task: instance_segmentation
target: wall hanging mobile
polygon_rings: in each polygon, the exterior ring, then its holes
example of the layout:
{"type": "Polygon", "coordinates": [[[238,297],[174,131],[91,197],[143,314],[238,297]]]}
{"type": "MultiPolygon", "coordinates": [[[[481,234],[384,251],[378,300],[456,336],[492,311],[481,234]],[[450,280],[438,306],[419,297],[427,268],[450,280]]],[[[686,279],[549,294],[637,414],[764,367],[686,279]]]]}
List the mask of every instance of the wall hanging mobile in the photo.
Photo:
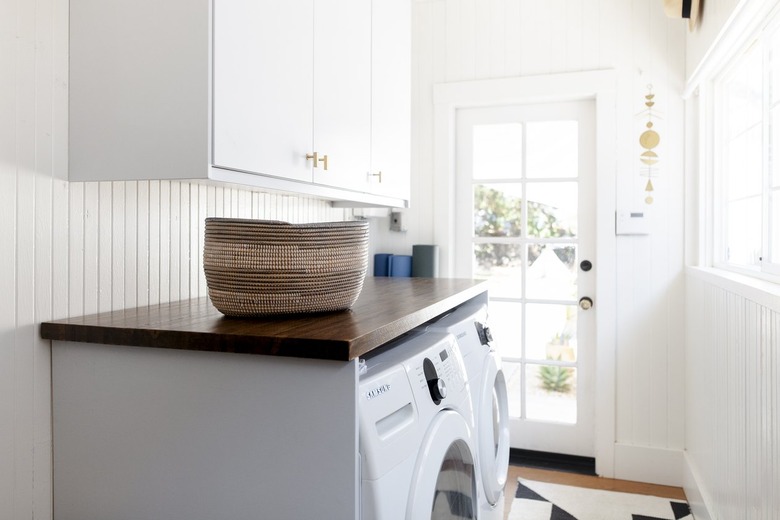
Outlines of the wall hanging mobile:
{"type": "Polygon", "coordinates": [[[646,110],[642,111],[647,115],[648,120],[645,125],[646,129],[642,133],[639,138],[639,143],[644,150],[640,155],[640,161],[645,167],[640,170],[640,175],[647,177],[647,182],[645,186],[646,195],[645,200],[646,205],[652,204],[654,200],[652,193],[654,190],[652,179],[656,177],[658,172],[655,166],[659,160],[658,154],[653,150],[660,144],[660,137],[658,133],[654,128],[653,118],[658,116],[653,110],[655,96],[652,92],[652,85],[648,85],[648,93],[645,97],[645,102],[646,110]]]}

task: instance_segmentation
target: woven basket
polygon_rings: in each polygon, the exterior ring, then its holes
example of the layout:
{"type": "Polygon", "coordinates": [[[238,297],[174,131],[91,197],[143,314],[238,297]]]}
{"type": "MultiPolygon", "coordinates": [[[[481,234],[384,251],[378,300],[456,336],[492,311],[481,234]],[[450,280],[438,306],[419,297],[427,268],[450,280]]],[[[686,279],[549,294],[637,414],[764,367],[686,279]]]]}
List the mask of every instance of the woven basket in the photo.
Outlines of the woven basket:
{"type": "Polygon", "coordinates": [[[368,222],[352,221],[305,224],[290,224],[285,222],[222,218],[206,218],[203,261],[209,296],[214,306],[226,316],[245,317],[335,311],[350,308],[359,296],[367,270],[368,256],[368,222]]]}

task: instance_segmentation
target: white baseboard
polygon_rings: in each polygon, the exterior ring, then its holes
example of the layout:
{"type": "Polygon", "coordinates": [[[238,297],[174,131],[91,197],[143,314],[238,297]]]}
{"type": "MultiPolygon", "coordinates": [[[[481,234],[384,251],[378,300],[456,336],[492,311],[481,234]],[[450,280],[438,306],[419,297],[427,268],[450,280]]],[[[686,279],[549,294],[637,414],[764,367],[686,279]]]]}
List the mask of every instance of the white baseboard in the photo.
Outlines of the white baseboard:
{"type": "Polygon", "coordinates": [[[684,456],[682,450],[630,445],[626,444],[615,443],[615,478],[618,479],[681,487],[683,486],[683,476],[684,456]]]}
{"type": "Polygon", "coordinates": [[[707,506],[708,499],[705,490],[699,485],[700,479],[698,476],[698,472],[695,467],[687,452],[685,452],[684,455],[683,467],[684,478],[683,488],[695,520],[710,520],[714,517],[710,513],[707,506]]]}

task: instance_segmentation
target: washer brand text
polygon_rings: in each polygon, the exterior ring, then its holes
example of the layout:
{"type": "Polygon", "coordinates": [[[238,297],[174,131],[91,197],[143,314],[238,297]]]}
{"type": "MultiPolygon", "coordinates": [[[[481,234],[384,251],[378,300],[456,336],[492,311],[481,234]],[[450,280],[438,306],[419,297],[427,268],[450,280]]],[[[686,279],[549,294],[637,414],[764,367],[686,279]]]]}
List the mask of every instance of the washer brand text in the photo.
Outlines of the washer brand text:
{"type": "Polygon", "coordinates": [[[366,392],[366,398],[369,400],[379,396],[390,391],[390,384],[385,384],[366,392]]]}

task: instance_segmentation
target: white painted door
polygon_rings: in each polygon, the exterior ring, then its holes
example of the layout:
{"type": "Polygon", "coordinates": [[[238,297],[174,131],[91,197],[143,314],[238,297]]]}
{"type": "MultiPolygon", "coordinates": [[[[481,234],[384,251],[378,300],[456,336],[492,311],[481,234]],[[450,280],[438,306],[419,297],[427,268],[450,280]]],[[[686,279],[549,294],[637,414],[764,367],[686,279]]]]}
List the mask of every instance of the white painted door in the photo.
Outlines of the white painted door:
{"type": "Polygon", "coordinates": [[[224,168],[303,181],[312,181],[311,163],[305,157],[312,152],[313,87],[313,48],[314,20],[312,0],[287,0],[283,2],[260,2],[252,0],[214,0],[214,37],[213,60],[214,89],[213,130],[213,163],[224,168]]]}
{"type": "Polygon", "coordinates": [[[595,219],[595,101],[578,101],[517,106],[461,109],[457,111],[457,156],[455,268],[457,275],[490,279],[489,322],[502,359],[508,388],[511,447],[586,456],[594,456],[595,339],[595,310],[583,310],[586,297],[596,304],[595,219]],[[587,271],[587,260],[594,265],[587,271]]]}
{"type": "Polygon", "coordinates": [[[314,2],[314,149],[318,152],[320,161],[313,170],[313,183],[367,192],[368,179],[367,175],[370,167],[371,109],[371,2],[363,0],[319,0],[314,2]]]}

